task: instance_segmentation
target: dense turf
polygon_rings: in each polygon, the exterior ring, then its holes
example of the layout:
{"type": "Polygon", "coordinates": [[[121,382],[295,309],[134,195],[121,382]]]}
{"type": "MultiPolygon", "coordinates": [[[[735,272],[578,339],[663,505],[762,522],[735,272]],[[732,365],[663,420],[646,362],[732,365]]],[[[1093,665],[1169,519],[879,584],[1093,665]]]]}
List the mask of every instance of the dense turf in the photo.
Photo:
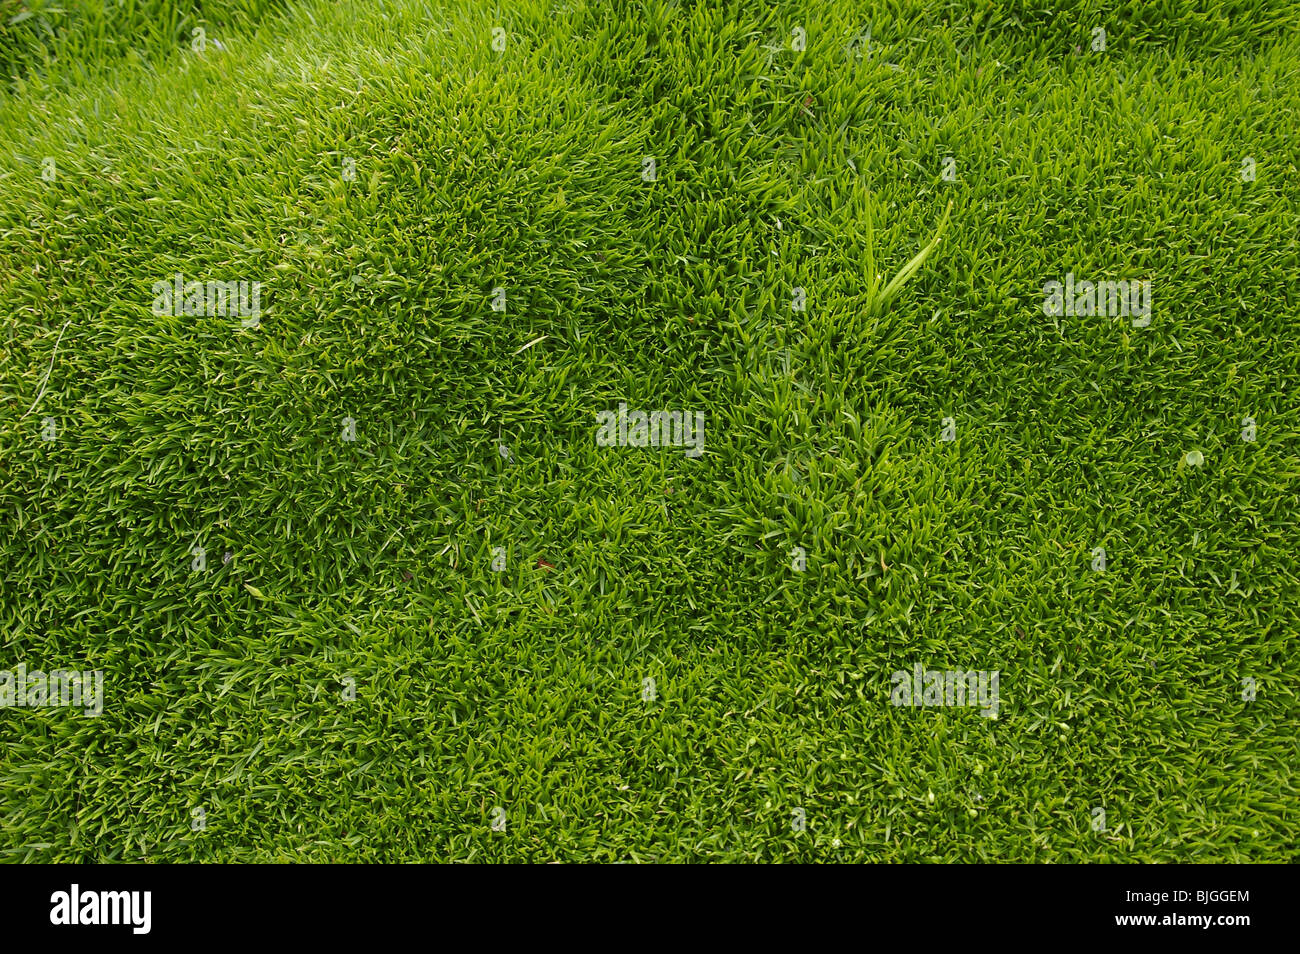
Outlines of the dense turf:
{"type": "Polygon", "coordinates": [[[56,708],[0,708],[0,856],[12,860],[757,860],[1275,861],[1295,858],[1300,471],[1296,121],[1300,115],[1300,3],[970,4],[621,3],[323,2],[225,4],[238,25],[197,54],[183,28],[202,14],[168,2],[165,23],[137,16],[138,56],[77,34],[28,42],[0,111],[0,525],[2,668],[104,670],[102,717],[56,708]],[[596,446],[596,413],[618,407],[706,412],[705,452],[596,446]],[[1000,672],[1001,711],[891,706],[891,673],[914,666],[1000,672]],[[1044,315],[1044,284],[1065,277],[1151,280],[1151,321],[1044,315]],[[187,280],[263,282],[260,327],[232,317],[154,315],[152,284],[181,271],[187,280]],[[950,200],[952,217],[933,254],[883,310],[870,297],[934,237],[950,200]]]}

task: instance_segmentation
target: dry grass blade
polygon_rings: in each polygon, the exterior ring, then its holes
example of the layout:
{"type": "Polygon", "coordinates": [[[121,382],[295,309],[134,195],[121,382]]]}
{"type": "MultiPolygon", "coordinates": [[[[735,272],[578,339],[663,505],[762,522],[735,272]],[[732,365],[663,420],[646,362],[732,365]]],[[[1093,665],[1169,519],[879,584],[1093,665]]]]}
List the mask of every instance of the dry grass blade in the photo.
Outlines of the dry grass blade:
{"type": "Polygon", "coordinates": [[[952,207],[952,200],[950,199],[940,223],[932,240],[898,272],[877,296],[873,291],[871,304],[873,313],[879,314],[917,272],[938,246],[946,227],[952,207]]]}

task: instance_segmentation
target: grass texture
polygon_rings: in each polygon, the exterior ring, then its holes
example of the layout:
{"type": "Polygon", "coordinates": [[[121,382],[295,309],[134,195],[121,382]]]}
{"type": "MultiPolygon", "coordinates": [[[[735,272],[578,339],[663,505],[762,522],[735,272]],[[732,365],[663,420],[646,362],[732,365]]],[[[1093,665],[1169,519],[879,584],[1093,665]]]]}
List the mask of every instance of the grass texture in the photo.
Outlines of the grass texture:
{"type": "Polygon", "coordinates": [[[0,708],[0,858],[10,861],[491,861],[1272,862],[1296,860],[1300,362],[1297,232],[1300,4],[1287,2],[614,2],[64,3],[0,3],[0,485],[0,668],[103,670],[103,715],[60,708],[0,708]],[[704,452],[596,445],[595,414],[620,405],[705,412],[704,452]],[[999,672],[1001,711],[891,705],[891,673],[915,666],[999,672]],[[1044,314],[1044,284],[1066,278],[1151,280],[1151,321],[1044,314]],[[260,325],[227,316],[154,314],[152,284],[184,280],[262,282],[260,325]],[[193,25],[218,42],[193,49],[193,25]]]}

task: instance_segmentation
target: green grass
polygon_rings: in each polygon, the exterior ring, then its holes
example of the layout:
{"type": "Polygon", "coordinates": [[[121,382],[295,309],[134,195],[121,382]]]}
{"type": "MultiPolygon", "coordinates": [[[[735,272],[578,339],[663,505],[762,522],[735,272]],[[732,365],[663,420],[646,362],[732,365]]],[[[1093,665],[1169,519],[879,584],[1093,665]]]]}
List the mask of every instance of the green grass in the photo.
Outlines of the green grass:
{"type": "Polygon", "coordinates": [[[109,73],[126,61],[137,64],[149,64],[164,59],[182,47],[205,48],[208,34],[227,34],[255,27],[267,14],[282,7],[282,0],[41,0],[0,0],[0,78],[22,94],[39,93],[49,88],[87,80],[109,73]]]}
{"type": "Polygon", "coordinates": [[[106,698],[98,719],[63,709],[0,708],[0,858],[12,861],[460,860],[1177,862],[1295,860],[1300,477],[1297,115],[1300,111],[1300,3],[1090,3],[627,3],[255,3],[201,55],[186,40],[196,9],[167,2],[163,20],[117,10],[145,53],[107,49],[87,30],[7,64],[13,87],[0,106],[0,669],[103,669],[106,698]],[[595,413],[620,404],[707,412],[705,452],[595,446],[595,413]],[[1000,671],[1001,712],[890,706],[890,674],[925,667],[1000,671]],[[1044,315],[1043,284],[1067,274],[1153,282],[1152,321],[1044,315]],[[227,317],[153,315],[151,285],[181,271],[187,279],[263,281],[261,327],[227,317]],[[930,253],[888,303],[875,296],[925,248],[930,253]]]}

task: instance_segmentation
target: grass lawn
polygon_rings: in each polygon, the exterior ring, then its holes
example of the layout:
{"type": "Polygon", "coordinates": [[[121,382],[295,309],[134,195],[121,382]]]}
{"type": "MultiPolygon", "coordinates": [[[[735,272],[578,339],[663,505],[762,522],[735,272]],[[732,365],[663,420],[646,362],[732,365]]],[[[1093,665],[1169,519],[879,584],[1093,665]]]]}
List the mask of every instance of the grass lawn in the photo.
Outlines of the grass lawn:
{"type": "Polygon", "coordinates": [[[1296,637],[1300,634],[1300,151],[1300,1],[939,3],[376,0],[0,3],[0,670],[102,672],[102,712],[19,703],[0,709],[0,858],[10,861],[760,861],[1273,862],[1298,860],[1296,637]],[[677,412],[665,446],[639,446],[638,412],[677,412]],[[929,671],[972,673],[969,697],[930,694],[929,671]]]}

